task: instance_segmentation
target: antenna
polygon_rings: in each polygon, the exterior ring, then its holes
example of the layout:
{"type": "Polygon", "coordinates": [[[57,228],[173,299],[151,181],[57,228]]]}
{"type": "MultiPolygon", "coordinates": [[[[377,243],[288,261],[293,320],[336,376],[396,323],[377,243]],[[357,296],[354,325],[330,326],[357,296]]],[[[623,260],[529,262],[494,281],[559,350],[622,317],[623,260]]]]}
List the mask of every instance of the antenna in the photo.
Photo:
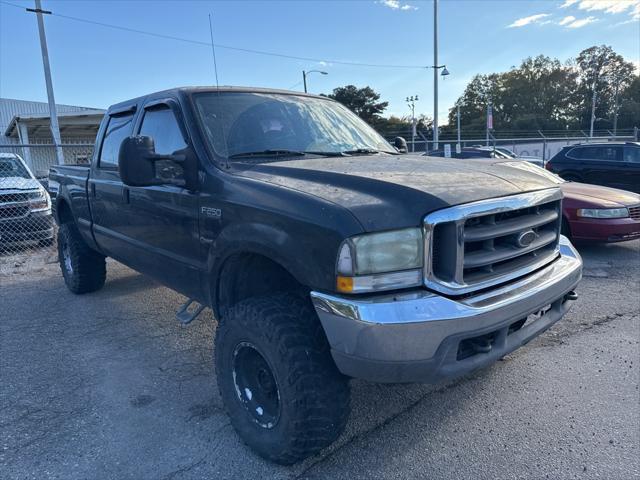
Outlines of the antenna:
{"type": "Polygon", "coordinates": [[[213,62],[214,69],[216,84],[216,89],[219,90],[218,74],[217,67],[215,47],[213,35],[213,31],[211,14],[208,15],[209,21],[210,33],[213,62]]]}
{"type": "MultiPolygon", "coordinates": [[[[216,84],[216,91],[218,99],[220,101],[220,95],[218,75],[216,56],[215,46],[213,33],[212,18],[211,14],[208,15],[209,20],[210,34],[213,62],[216,84]]],[[[228,157],[229,153],[229,149],[227,144],[227,140],[224,127],[224,119],[223,114],[224,108],[219,101],[220,110],[220,119],[222,135],[224,142],[225,147],[226,167],[228,170],[230,167],[228,157]]]]}

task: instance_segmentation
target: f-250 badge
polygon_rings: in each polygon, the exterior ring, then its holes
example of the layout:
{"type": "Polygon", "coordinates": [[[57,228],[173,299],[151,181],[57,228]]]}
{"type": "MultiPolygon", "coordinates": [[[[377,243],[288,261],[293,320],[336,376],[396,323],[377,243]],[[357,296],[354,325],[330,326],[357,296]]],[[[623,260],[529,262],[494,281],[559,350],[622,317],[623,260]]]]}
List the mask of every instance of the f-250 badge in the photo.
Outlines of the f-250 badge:
{"type": "Polygon", "coordinates": [[[221,209],[210,207],[201,207],[201,213],[206,216],[219,219],[222,217],[222,213],[221,209]]]}

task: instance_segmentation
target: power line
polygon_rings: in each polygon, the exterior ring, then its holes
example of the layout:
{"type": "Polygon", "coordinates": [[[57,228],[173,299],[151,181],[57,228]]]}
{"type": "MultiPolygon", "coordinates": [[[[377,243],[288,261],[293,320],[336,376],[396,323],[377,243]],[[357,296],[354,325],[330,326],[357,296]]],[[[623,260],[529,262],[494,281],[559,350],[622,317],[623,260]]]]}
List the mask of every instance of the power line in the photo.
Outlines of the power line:
{"type": "MultiPolygon", "coordinates": [[[[245,48],[219,44],[214,44],[215,48],[230,50],[246,53],[313,62],[324,62],[333,64],[364,67],[379,68],[416,69],[424,69],[429,67],[416,65],[380,64],[335,60],[331,60],[309,57],[298,56],[275,52],[245,48]]],[[[148,31],[101,22],[93,20],[60,14],[53,12],[50,15],[64,19],[125,31],[170,40],[203,46],[211,47],[211,43],[148,31]]],[[[0,0],[0,4],[6,5],[22,9],[26,7],[2,0],[0,0]]]]}

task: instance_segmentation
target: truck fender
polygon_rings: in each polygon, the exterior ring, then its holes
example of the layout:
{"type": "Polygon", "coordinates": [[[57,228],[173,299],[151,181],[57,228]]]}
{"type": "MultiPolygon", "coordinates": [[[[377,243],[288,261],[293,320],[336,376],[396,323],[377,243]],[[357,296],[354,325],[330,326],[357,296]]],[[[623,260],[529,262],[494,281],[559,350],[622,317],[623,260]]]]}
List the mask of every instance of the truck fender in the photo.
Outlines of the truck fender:
{"type": "Polygon", "coordinates": [[[226,261],[234,255],[244,253],[260,255],[265,257],[284,268],[299,284],[310,287],[317,283],[321,275],[317,268],[312,268],[303,261],[309,257],[310,252],[305,252],[304,246],[299,243],[287,232],[271,225],[260,223],[243,223],[229,226],[219,236],[212,245],[208,253],[207,266],[212,305],[217,302],[218,280],[226,261]]]}

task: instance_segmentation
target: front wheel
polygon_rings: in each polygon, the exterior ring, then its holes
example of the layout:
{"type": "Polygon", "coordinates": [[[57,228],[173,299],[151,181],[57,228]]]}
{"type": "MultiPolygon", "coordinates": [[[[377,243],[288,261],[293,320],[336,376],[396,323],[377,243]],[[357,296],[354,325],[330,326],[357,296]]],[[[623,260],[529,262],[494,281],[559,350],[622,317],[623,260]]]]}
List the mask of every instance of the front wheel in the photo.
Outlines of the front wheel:
{"type": "Polygon", "coordinates": [[[309,301],[293,295],[282,294],[272,296],[246,299],[231,307],[221,321],[217,331],[215,349],[217,380],[224,405],[234,427],[242,439],[261,456],[280,464],[292,464],[313,454],[332,443],[344,429],[349,413],[349,380],[338,371],[330,355],[329,346],[319,321],[309,301]]]}
{"type": "Polygon", "coordinates": [[[66,285],[71,292],[78,294],[93,292],[100,289],[104,285],[106,277],[106,266],[105,257],[91,249],[84,241],[75,224],[71,223],[60,224],[58,235],[58,257],[60,266],[66,285]]]}

